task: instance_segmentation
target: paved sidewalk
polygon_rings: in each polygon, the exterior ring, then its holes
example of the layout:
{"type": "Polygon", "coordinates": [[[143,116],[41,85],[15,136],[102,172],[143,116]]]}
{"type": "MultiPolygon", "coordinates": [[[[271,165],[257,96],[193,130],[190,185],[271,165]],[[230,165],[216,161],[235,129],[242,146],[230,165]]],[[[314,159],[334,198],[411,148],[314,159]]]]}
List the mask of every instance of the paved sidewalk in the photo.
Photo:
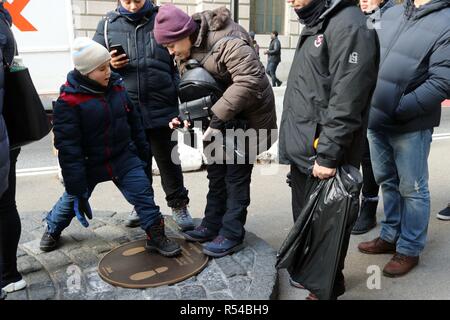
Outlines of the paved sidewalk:
{"type": "MultiPolygon", "coordinates": [[[[82,227],[75,218],[72,223],[63,233],[57,250],[48,253],[42,252],[39,248],[40,238],[44,230],[41,220],[43,214],[39,212],[25,213],[22,218],[22,234],[18,256],[18,268],[28,285],[26,289],[6,296],[8,300],[173,300],[181,299],[198,300],[208,299],[212,300],[255,299],[266,300],[277,297],[277,273],[275,267],[276,251],[252,233],[247,233],[245,242],[246,247],[238,253],[218,259],[211,259],[205,269],[197,275],[174,285],[145,289],[126,289],[112,286],[102,280],[99,275],[97,266],[102,257],[112,249],[129,242],[146,238],[141,228],[130,229],[124,226],[127,214],[108,211],[94,211],[95,218],[91,222],[89,228],[82,227]]],[[[170,217],[166,217],[166,229],[169,237],[182,238],[175,223],[170,217]]],[[[199,218],[195,223],[200,223],[199,218]]]]}

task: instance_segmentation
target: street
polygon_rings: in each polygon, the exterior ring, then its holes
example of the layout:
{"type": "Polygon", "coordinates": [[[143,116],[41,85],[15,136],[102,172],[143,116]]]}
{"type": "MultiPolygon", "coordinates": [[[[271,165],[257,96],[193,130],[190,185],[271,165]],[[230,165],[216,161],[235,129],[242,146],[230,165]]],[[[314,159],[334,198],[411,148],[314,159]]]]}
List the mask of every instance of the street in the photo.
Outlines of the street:
{"type": "MultiPolygon", "coordinates": [[[[450,222],[437,221],[435,214],[450,202],[449,194],[450,184],[450,170],[445,159],[450,158],[450,108],[443,108],[442,125],[436,129],[429,162],[430,167],[431,213],[428,242],[418,267],[405,277],[396,279],[389,279],[382,276],[374,282],[374,287],[368,286],[377,274],[391,258],[387,255],[371,256],[360,254],[356,248],[359,242],[373,239],[378,236],[380,226],[368,234],[360,236],[353,236],[350,245],[345,272],[347,291],[341,299],[450,299],[450,279],[447,272],[450,259],[450,222]]],[[[279,248],[292,225],[290,190],[285,182],[286,173],[290,170],[287,166],[278,166],[268,167],[260,165],[255,168],[251,188],[252,202],[249,208],[247,223],[247,229],[265,240],[275,249],[279,248]]],[[[23,148],[18,162],[17,197],[18,208],[21,215],[27,214],[40,215],[52,207],[64,190],[57,178],[56,171],[57,162],[52,150],[51,137],[47,137],[41,141],[23,148]]],[[[112,183],[104,183],[97,187],[90,202],[95,214],[95,210],[123,212],[131,211],[131,207],[112,183]]],[[[206,171],[185,173],[185,183],[191,200],[190,211],[194,217],[202,218],[207,189],[206,171]]],[[[307,292],[289,286],[286,273],[283,269],[280,273],[280,284],[279,299],[305,299],[307,292]]],[[[165,215],[171,213],[165,202],[160,180],[157,175],[153,184],[156,196],[156,201],[165,215]]],[[[378,221],[382,220],[383,212],[381,204],[378,208],[378,221]]],[[[280,109],[281,98],[277,98],[277,104],[280,109]]]]}

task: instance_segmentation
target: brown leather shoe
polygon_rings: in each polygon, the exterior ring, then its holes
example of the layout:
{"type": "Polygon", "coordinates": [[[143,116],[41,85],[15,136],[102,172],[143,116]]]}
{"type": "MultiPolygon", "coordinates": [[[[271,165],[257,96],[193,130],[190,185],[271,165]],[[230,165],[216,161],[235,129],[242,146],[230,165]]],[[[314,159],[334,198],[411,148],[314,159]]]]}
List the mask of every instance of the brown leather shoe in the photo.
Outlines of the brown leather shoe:
{"type": "Polygon", "coordinates": [[[378,238],[368,242],[363,242],[358,245],[358,248],[360,252],[367,254],[386,254],[395,253],[396,251],[396,245],[392,243],[390,243],[378,237],[378,238]]]}
{"type": "Polygon", "coordinates": [[[405,275],[411,271],[414,267],[418,265],[419,260],[419,256],[413,257],[415,256],[407,256],[397,253],[396,253],[386,266],[385,266],[383,270],[383,274],[387,277],[399,277],[405,275]]]}

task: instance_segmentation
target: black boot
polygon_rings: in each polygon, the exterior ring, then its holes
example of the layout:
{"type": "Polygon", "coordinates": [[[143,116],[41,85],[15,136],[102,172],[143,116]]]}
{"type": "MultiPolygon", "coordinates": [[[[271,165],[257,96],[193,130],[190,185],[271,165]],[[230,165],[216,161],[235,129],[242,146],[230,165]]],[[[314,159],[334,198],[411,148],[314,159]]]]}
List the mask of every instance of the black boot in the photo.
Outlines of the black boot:
{"type": "Polygon", "coordinates": [[[46,230],[43,235],[40,242],[40,247],[41,251],[48,252],[55,250],[58,244],[59,236],[53,235],[51,234],[46,230]]]}
{"type": "Polygon", "coordinates": [[[165,233],[164,220],[162,217],[158,222],[151,226],[147,231],[147,236],[146,249],[149,251],[154,251],[158,252],[162,255],[168,257],[172,257],[177,255],[181,253],[181,249],[180,245],[176,242],[166,237],[165,233]]]}
{"type": "Polygon", "coordinates": [[[351,233],[355,235],[365,234],[371,230],[377,225],[376,218],[376,212],[378,204],[377,200],[373,201],[369,201],[364,198],[361,203],[360,213],[351,233]]]}

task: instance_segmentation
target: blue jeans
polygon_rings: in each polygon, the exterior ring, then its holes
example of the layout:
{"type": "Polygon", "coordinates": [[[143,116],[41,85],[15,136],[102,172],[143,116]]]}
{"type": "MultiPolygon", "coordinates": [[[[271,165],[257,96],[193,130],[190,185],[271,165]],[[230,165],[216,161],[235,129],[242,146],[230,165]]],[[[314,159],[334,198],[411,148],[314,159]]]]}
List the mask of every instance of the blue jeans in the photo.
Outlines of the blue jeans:
{"type": "MultiPolygon", "coordinates": [[[[141,227],[145,232],[151,226],[159,221],[161,217],[160,208],[154,203],[154,194],[151,182],[146,174],[143,166],[132,169],[118,181],[116,179],[114,182],[129,203],[133,205],[141,221],[141,227]]],[[[75,215],[73,202],[76,197],[65,192],[46,217],[48,228],[48,232],[53,235],[59,236],[64,229],[68,227],[75,215]]],[[[89,197],[90,197],[97,183],[91,183],[88,188],[89,197]]]]}
{"type": "Polygon", "coordinates": [[[384,206],[385,219],[382,223],[381,238],[387,242],[396,243],[398,253],[409,256],[419,256],[425,246],[430,213],[430,197],[428,183],[429,176],[428,169],[428,160],[433,130],[428,130],[398,134],[374,131],[369,129],[368,136],[374,175],[377,183],[381,186],[384,206]]]}

